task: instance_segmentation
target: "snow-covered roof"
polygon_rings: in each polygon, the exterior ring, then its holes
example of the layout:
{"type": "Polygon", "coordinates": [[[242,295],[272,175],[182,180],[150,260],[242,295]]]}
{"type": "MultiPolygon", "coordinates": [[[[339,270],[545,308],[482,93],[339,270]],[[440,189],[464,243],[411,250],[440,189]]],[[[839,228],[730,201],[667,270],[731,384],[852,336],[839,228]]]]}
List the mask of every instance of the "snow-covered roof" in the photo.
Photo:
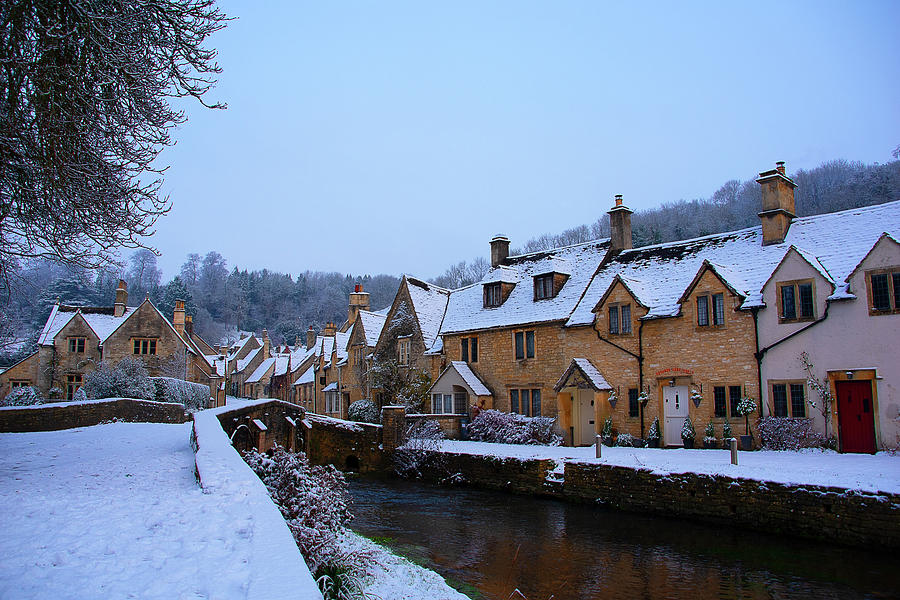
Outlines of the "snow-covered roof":
{"type": "Polygon", "coordinates": [[[439,333],[447,308],[450,291],[411,277],[405,277],[409,293],[426,348],[430,348],[439,333]]]}
{"type": "Polygon", "coordinates": [[[386,320],[386,312],[382,314],[377,312],[373,312],[361,310],[358,316],[364,331],[367,346],[372,347],[376,345],[386,320]]]}
{"type": "Polygon", "coordinates": [[[337,391],[338,389],[338,383],[336,382],[332,382],[326,386],[321,390],[324,392],[333,391],[337,391]]]}
{"type": "Polygon", "coordinates": [[[61,305],[53,305],[51,313],[39,337],[38,345],[52,345],[57,334],[76,316],[79,312],[100,340],[101,344],[129,317],[138,309],[131,307],[126,307],[124,314],[120,317],[114,316],[112,307],[81,307],[61,305]]]}
{"type": "Polygon", "coordinates": [[[452,291],[441,333],[450,333],[567,319],[583,294],[593,274],[603,259],[609,246],[609,240],[599,240],[556,249],[509,257],[502,271],[514,270],[518,275],[519,280],[503,304],[497,307],[484,308],[483,285],[495,281],[491,272],[482,282],[452,291]],[[570,273],[569,278],[555,297],[538,301],[534,299],[533,277],[552,272],[570,273]]]}
{"type": "Polygon", "coordinates": [[[275,366],[273,376],[283,375],[287,373],[290,360],[290,354],[280,354],[275,357],[275,366]]]}
{"type": "Polygon", "coordinates": [[[451,361],[449,368],[454,368],[474,394],[478,396],[489,396],[492,394],[485,385],[475,373],[471,369],[467,362],[461,361],[451,361]]]}
{"type": "Polygon", "coordinates": [[[236,371],[243,371],[250,363],[255,357],[258,353],[262,351],[262,348],[255,348],[248,353],[243,359],[238,359],[237,364],[236,371]]]}
{"type": "Polygon", "coordinates": [[[299,385],[311,383],[315,382],[315,374],[312,365],[309,365],[307,369],[302,373],[298,377],[294,382],[293,385],[299,385]]]}
{"type": "Polygon", "coordinates": [[[351,334],[348,330],[347,332],[338,332],[335,334],[334,341],[338,361],[347,358],[348,354],[348,347],[351,334]]]}
{"type": "MultiPolygon", "coordinates": [[[[677,316],[681,309],[679,300],[706,262],[726,283],[744,298],[742,309],[762,305],[762,287],[793,245],[806,260],[832,281],[842,281],[885,231],[892,235],[900,235],[900,200],[890,203],[827,214],[794,219],[783,243],[763,246],[761,226],[689,240],[649,246],[623,251],[602,267],[596,274],[567,322],[568,326],[588,325],[593,322],[593,310],[618,276],[624,280],[638,301],[650,310],[644,319],[677,316]]],[[[846,294],[846,284],[838,284],[835,294],[846,294]]]]}
{"type": "Polygon", "coordinates": [[[597,391],[607,391],[613,389],[600,372],[590,360],[586,358],[573,358],[569,366],[560,378],[554,388],[557,392],[567,385],[568,381],[573,374],[577,372],[581,374],[587,383],[588,383],[597,391]]]}
{"type": "Polygon", "coordinates": [[[481,283],[494,283],[498,282],[515,284],[519,282],[520,278],[517,270],[513,268],[504,266],[500,266],[491,269],[482,280],[481,283]]]}
{"type": "Polygon", "coordinates": [[[262,362],[248,378],[245,383],[257,383],[272,369],[276,362],[276,358],[269,358],[262,361],[262,362]]]}

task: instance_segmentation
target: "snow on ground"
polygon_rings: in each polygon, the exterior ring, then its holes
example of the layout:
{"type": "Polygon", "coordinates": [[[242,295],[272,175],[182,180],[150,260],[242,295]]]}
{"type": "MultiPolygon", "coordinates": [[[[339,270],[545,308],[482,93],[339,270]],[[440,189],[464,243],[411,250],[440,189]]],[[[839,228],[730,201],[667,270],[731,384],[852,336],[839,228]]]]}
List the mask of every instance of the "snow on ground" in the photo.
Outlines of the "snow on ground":
{"type": "Polygon", "coordinates": [[[689,472],[791,484],[829,486],[868,491],[900,493],[900,456],[881,452],[875,455],[841,454],[831,451],[807,450],[799,452],[779,451],[739,452],[738,465],[730,465],[730,450],[629,448],[623,447],[602,447],[602,458],[596,459],[594,446],[576,448],[502,444],[468,441],[444,440],[441,448],[447,452],[517,458],[549,458],[557,461],[557,472],[562,474],[564,461],[577,461],[648,469],[656,473],[673,474],[689,472]]]}
{"type": "Polygon", "coordinates": [[[341,543],[345,550],[355,553],[365,553],[373,556],[373,563],[367,567],[368,576],[364,582],[366,593],[375,595],[382,600],[405,600],[413,598],[435,600],[468,600],[468,597],[450,587],[441,576],[433,571],[416,565],[368,539],[349,530],[341,543]]]}
{"type": "MultiPolygon", "coordinates": [[[[62,431],[10,434],[0,434],[0,546],[3,550],[0,565],[0,598],[44,598],[71,599],[92,598],[229,599],[246,598],[260,577],[266,577],[271,565],[261,563],[257,546],[266,540],[253,540],[258,524],[254,515],[231,496],[201,492],[194,477],[194,456],[189,443],[191,425],[115,423],[62,431]]],[[[278,563],[278,555],[267,556],[267,562],[278,563]]]]}

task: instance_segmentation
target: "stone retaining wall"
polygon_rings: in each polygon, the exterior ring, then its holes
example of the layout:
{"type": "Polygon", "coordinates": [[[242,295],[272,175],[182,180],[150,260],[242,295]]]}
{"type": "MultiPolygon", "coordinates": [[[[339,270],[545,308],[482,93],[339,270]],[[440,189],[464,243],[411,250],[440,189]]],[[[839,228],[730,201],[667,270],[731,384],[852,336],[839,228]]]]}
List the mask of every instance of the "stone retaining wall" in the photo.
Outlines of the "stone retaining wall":
{"type": "Polygon", "coordinates": [[[379,425],[351,422],[308,414],[307,419],[311,426],[307,434],[307,455],[313,464],[333,464],[339,469],[356,471],[364,473],[390,470],[390,464],[382,447],[382,435],[383,427],[379,425]]]}
{"type": "Polygon", "coordinates": [[[681,474],[656,474],[648,470],[591,463],[566,462],[562,478],[550,473],[556,464],[550,459],[518,459],[450,453],[431,453],[428,458],[427,479],[438,482],[462,483],[481,488],[557,498],[570,501],[593,503],[614,509],[725,524],[780,534],[788,534],[851,545],[870,545],[900,548],[900,495],[877,492],[870,493],[817,486],[792,486],[770,482],[689,473],[681,474]]]}
{"type": "Polygon", "coordinates": [[[52,431],[96,425],[102,423],[116,421],[125,422],[180,423],[186,422],[189,418],[180,404],[130,399],[105,399],[91,401],[54,403],[24,407],[0,407],[0,432],[17,432],[52,431]]]}

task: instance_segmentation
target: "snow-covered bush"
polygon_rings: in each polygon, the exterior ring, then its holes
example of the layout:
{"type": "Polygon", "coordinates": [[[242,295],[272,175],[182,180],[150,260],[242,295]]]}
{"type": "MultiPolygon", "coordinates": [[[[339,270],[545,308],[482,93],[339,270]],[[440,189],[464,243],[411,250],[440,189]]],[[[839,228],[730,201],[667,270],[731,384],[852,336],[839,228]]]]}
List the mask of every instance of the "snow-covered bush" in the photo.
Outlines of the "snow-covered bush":
{"type": "Polygon", "coordinates": [[[731,428],[730,422],[726,420],[723,426],[723,439],[727,441],[728,440],[733,437],[732,426],[731,428]]]}
{"type": "Polygon", "coordinates": [[[323,565],[327,564],[341,555],[338,540],[344,532],[346,523],[351,521],[350,500],[346,490],[347,485],[343,474],[332,466],[311,466],[304,453],[291,453],[276,445],[271,457],[254,450],[243,453],[244,459],[264,483],[270,495],[282,514],[311,572],[316,574],[323,565]]]}
{"type": "Polygon", "coordinates": [[[430,419],[419,419],[412,421],[407,425],[404,444],[397,449],[394,456],[394,468],[399,475],[407,477],[421,477],[426,466],[433,453],[440,449],[440,442],[445,438],[442,428],[436,420],[430,419]]]}
{"type": "Polygon", "coordinates": [[[530,417],[490,409],[480,411],[469,425],[468,430],[470,439],[477,441],[518,444],[535,444],[555,446],[562,444],[562,438],[552,430],[556,420],[548,417],[530,417]]]}
{"type": "Polygon", "coordinates": [[[696,436],[696,432],[692,422],[688,415],[685,419],[681,432],[681,438],[685,441],[689,440],[693,441],[696,436]]]}
{"type": "Polygon", "coordinates": [[[627,433],[620,433],[617,438],[616,445],[622,447],[634,447],[634,438],[631,434],[627,433]]]}
{"type": "Polygon", "coordinates": [[[609,447],[613,446],[614,442],[613,431],[613,423],[611,417],[607,417],[604,422],[604,425],[601,431],[601,440],[603,444],[609,447]]]}
{"type": "Polygon", "coordinates": [[[0,402],[0,406],[25,406],[41,404],[44,402],[36,388],[28,386],[15,388],[6,395],[0,402]]]}
{"type": "Polygon", "coordinates": [[[707,424],[705,428],[704,436],[703,440],[704,444],[712,444],[716,442],[715,431],[715,427],[712,420],[710,419],[707,424]]]}
{"type": "Polygon", "coordinates": [[[827,446],[825,436],[814,430],[812,420],[807,418],[795,418],[767,416],[762,418],[758,422],[757,427],[761,440],[762,448],[770,450],[798,450],[802,448],[821,448],[827,446]]]}
{"type": "Polygon", "coordinates": [[[48,392],[48,398],[51,400],[58,400],[63,398],[64,393],[62,389],[56,386],[50,388],[48,392]]]}
{"type": "Polygon", "coordinates": [[[751,397],[744,397],[739,402],[736,408],[738,414],[745,417],[745,433],[750,436],[749,419],[749,415],[756,411],[756,403],[751,397]]]}
{"type": "Polygon", "coordinates": [[[659,442],[660,438],[660,432],[659,419],[655,417],[648,432],[647,438],[649,442],[659,442]]]}
{"type": "Polygon", "coordinates": [[[188,412],[194,412],[207,408],[210,401],[210,386],[169,377],[152,377],[151,381],[155,387],[155,400],[161,402],[168,402],[182,404],[188,412]]]}
{"type": "Polygon", "coordinates": [[[101,362],[98,368],[85,375],[83,387],[88,398],[92,399],[107,398],[127,398],[151,400],[155,399],[155,388],[149,377],[146,369],[141,361],[129,356],[119,361],[115,366],[111,366],[107,361],[101,362]]]}
{"type": "Polygon", "coordinates": [[[380,417],[379,410],[373,401],[368,399],[362,399],[350,404],[348,408],[348,418],[353,421],[371,423],[380,423],[380,417]]]}
{"type": "Polygon", "coordinates": [[[79,387],[75,392],[72,400],[76,402],[80,402],[87,401],[88,399],[83,387],[79,387]]]}

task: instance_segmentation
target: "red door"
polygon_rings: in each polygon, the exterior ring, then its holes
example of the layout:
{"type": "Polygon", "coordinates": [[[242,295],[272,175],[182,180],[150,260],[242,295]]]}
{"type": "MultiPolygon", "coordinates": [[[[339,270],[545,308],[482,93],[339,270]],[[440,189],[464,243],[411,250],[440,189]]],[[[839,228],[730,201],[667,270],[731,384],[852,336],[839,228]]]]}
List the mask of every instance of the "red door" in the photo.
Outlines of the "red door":
{"type": "Polygon", "coordinates": [[[840,432],[841,448],[842,452],[863,453],[875,453],[875,433],[871,381],[839,381],[837,385],[837,405],[840,432]]]}

